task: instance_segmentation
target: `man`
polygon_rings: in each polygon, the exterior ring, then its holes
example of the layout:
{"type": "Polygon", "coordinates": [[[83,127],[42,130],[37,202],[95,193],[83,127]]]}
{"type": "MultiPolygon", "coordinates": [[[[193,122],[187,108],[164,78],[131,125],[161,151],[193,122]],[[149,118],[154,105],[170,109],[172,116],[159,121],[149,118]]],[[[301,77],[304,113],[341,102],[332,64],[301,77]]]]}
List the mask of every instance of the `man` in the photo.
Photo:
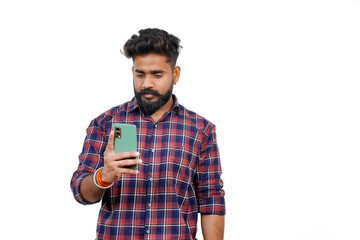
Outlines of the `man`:
{"type": "Polygon", "coordinates": [[[178,38],[160,29],[145,29],[139,31],[139,35],[134,35],[124,44],[123,54],[134,61],[132,69],[135,97],[130,101],[106,111],[90,123],[82,152],[79,157],[80,163],[71,180],[71,186],[75,199],[82,204],[91,204],[102,200],[97,227],[97,239],[195,239],[198,215],[200,211],[202,231],[205,239],[223,239],[225,207],[223,185],[221,178],[221,167],[216,137],[215,126],[207,120],[179,104],[176,96],[172,94],[173,86],[179,81],[180,69],[176,62],[181,46],[178,38]],[[138,152],[114,153],[114,134],[112,130],[112,123],[134,124],[137,128],[138,152]],[[124,167],[138,164],[138,171],[124,167]]]}

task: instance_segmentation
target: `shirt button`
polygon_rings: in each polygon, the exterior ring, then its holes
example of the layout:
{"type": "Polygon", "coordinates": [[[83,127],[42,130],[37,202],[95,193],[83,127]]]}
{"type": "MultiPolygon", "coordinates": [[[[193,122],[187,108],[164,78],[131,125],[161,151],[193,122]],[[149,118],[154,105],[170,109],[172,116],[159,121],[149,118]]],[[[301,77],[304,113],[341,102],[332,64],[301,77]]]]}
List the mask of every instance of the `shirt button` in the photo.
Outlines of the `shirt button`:
{"type": "Polygon", "coordinates": [[[148,205],[149,209],[151,207],[151,203],[149,203],[148,205]]]}
{"type": "Polygon", "coordinates": [[[155,123],[154,127],[157,128],[158,124],[159,123],[155,123]]]}
{"type": "Polygon", "coordinates": [[[146,232],[147,233],[149,234],[150,232],[149,228],[146,232]]]}
{"type": "Polygon", "coordinates": [[[152,148],[151,151],[152,152],[154,152],[156,150],[152,148]]]}
{"type": "Polygon", "coordinates": [[[151,177],[148,179],[151,181],[153,181],[153,178],[151,177]]]}

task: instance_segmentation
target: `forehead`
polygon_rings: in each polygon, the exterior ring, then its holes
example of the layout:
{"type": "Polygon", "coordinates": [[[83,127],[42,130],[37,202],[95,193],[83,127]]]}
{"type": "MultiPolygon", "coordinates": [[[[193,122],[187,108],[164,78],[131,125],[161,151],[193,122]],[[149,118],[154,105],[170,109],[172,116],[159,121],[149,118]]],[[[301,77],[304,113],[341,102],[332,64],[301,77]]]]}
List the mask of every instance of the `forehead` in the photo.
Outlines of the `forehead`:
{"type": "Polygon", "coordinates": [[[157,70],[161,69],[165,71],[171,69],[170,63],[168,62],[167,61],[167,56],[152,53],[145,55],[141,56],[137,56],[135,57],[133,62],[134,64],[134,68],[140,70],[144,71],[157,70]]]}

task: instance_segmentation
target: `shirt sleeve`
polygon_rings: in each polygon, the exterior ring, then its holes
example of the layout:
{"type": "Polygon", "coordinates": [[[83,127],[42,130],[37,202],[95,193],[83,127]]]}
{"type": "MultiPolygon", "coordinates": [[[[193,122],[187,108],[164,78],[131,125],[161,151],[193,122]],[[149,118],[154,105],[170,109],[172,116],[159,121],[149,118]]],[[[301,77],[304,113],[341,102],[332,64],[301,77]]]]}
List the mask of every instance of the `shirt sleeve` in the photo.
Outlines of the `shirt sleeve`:
{"type": "Polygon", "coordinates": [[[95,172],[95,170],[102,166],[103,166],[103,154],[105,150],[106,146],[106,142],[102,133],[96,121],[97,120],[93,120],[87,129],[87,133],[81,154],[79,156],[79,164],[77,169],[74,173],[71,180],[71,184],[70,184],[75,200],[82,204],[86,205],[91,203],[85,200],[80,191],[80,185],[83,179],[87,176],[95,172]]]}
{"type": "Polygon", "coordinates": [[[210,124],[205,130],[204,139],[201,150],[198,164],[198,168],[197,173],[195,177],[195,184],[197,187],[197,192],[199,211],[202,214],[208,214],[225,215],[225,201],[224,197],[225,193],[223,189],[223,182],[221,178],[222,171],[220,161],[219,151],[218,146],[216,140],[216,135],[215,126],[210,124]]]}

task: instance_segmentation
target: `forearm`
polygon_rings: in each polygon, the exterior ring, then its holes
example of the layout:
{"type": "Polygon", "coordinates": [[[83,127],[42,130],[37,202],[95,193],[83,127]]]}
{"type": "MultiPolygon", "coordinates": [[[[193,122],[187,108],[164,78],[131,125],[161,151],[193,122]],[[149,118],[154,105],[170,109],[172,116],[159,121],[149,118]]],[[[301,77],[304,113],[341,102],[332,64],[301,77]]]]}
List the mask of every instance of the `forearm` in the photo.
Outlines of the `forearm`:
{"type": "Polygon", "coordinates": [[[222,215],[208,215],[202,214],[201,217],[201,223],[204,240],[222,240],[224,236],[224,231],[225,217],[222,215]]]}
{"type": "Polygon", "coordinates": [[[85,200],[91,203],[94,203],[100,200],[104,194],[105,190],[106,189],[102,189],[96,186],[93,180],[93,174],[91,174],[84,178],[80,186],[80,191],[85,200]]]}

